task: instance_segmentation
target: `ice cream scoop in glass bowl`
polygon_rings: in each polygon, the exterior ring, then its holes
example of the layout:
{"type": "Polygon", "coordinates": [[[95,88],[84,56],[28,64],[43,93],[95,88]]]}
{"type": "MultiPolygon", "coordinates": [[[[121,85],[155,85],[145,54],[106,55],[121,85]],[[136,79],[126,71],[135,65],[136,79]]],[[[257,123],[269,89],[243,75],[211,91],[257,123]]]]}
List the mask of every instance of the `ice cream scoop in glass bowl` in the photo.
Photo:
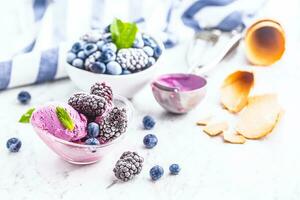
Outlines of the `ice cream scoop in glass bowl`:
{"type": "Polygon", "coordinates": [[[47,131],[44,130],[33,125],[34,130],[46,145],[64,160],[70,163],[74,164],[83,165],[90,164],[94,163],[98,161],[104,156],[108,154],[112,151],[114,145],[116,145],[127,133],[130,126],[130,122],[132,121],[133,113],[133,107],[131,103],[127,99],[123,97],[118,95],[114,95],[114,99],[113,102],[116,107],[125,109],[127,114],[127,118],[128,124],[127,131],[112,141],[104,144],[96,145],[86,145],[83,143],[77,143],[64,140],[57,137],[47,131]]]}

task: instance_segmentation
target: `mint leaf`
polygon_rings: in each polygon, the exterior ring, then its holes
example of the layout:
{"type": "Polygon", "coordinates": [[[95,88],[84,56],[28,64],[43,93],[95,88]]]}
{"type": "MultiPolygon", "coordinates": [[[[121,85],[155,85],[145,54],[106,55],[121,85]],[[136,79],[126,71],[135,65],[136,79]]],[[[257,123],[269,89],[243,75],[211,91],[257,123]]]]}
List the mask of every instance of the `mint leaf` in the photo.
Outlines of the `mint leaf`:
{"type": "Polygon", "coordinates": [[[110,26],[110,30],[112,37],[113,42],[115,43],[118,49],[125,48],[129,48],[133,45],[136,35],[136,34],[138,31],[137,25],[134,23],[123,22],[119,19],[114,19],[113,23],[110,26]]]}
{"type": "Polygon", "coordinates": [[[64,127],[70,131],[73,131],[75,127],[75,125],[68,112],[62,107],[56,107],[56,113],[58,118],[60,122],[64,127]]]}
{"type": "Polygon", "coordinates": [[[33,108],[29,109],[25,114],[23,114],[19,120],[20,123],[29,123],[33,112],[34,112],[35,108],[33,108]]]}

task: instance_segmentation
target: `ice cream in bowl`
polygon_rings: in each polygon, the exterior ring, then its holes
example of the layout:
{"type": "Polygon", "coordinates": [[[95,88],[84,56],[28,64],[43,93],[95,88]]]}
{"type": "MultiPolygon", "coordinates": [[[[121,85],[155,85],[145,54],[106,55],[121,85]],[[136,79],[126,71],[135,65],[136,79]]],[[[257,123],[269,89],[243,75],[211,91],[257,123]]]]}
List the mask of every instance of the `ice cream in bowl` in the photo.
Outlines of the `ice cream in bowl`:
{"type": "Polygon", "coordinates": [[[57,102],[51,102],[31,110],[28,114],[30,117],[29,121],[35,131],[45,144],[65,161],[75,164],[91,164],[99,161],[102,157],[110,152],[112,147],[120,141],[126,133],[133,114],[133,108],[130,102],[125,98],[121,96],[113,94],[111,88],[104,83],[95,83],[91,88],[90,93],[76,93],[70,97],[67,103],[57,102]]]}

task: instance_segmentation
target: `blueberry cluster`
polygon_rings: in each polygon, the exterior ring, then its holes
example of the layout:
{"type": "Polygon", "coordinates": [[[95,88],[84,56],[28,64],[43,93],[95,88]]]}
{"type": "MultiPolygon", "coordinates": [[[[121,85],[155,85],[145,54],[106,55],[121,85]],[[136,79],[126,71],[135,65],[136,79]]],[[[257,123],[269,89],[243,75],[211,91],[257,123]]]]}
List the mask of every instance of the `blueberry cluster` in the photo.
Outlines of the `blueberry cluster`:
{"type": "Polygon", "coordinates": [[[118,49],[112,40],[110,31],[105,28],[104,32],[94,32],[86,34],[77,42],[73,44],[71,50],[67,54],[67,62],[73,66],[78,68],[96,73],[102,74],[119,75],[124,75],[134,73],[143,70],[152,66],[157,60],[160,56],[162,52],[161,48],[153,38],[145,34],[137,33],[135,40],[131,48],[118,49]]]}

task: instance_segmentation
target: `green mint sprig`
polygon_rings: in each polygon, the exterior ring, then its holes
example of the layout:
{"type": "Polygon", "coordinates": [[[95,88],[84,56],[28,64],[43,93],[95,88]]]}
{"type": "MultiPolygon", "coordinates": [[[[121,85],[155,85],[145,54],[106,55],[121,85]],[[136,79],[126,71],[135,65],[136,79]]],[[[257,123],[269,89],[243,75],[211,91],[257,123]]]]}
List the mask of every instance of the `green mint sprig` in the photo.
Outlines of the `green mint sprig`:
{"type": "Polygon", "coordinates": [[[33,112],[34,112],[35,108],[33,108],[29,109],[25,114],[23,114],[19,120],[20,123],[29,123],[33,112]]]}
{"type": "Polygon", "coordinates": [[[115,43],[118,49],[127,48],[133,47],[131,46],[133,45],[136,35],[136,34],[138,31],[137,25],[134,23],[124,22],[119,19],[114,19],[114,20],[110,26],[110,30],[112,37],[113,42],[115,43]]]}
{"type": "Polygon", "coordinates": [[[75,127],[75,125],[72,119],[67,111],[62,107],[56,107],[56,113],[58,118],[60,122],[64,127],[70,131],[73,131],[75,127]]]}

